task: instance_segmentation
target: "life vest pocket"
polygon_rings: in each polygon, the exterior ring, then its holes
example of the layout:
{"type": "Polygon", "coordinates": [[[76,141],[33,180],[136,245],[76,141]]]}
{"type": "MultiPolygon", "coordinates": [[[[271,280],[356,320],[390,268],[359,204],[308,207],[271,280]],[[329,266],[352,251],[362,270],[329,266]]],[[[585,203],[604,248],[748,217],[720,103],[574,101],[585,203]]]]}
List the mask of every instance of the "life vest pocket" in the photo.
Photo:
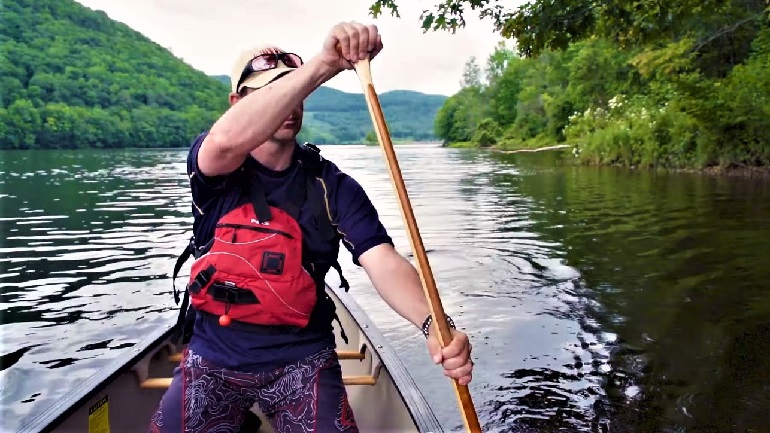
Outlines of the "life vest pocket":
{"type": "MultiPolygon", "coordinates": [[[[287,232],[270,228],[261,226],[253,225],[230,223],[221,223],[216,225],[217,230],[220,228],[225,229],[229,228],[232,229],[233,238],[231,242],[235,243],[235,236],[238,230],[245,230],[254,231],[267,234],[274,234],[283,236],[293,240],[293,236],[287,232]]],[[[255,220],[254,221],[255,224],[261,224],[255,220]]]]}

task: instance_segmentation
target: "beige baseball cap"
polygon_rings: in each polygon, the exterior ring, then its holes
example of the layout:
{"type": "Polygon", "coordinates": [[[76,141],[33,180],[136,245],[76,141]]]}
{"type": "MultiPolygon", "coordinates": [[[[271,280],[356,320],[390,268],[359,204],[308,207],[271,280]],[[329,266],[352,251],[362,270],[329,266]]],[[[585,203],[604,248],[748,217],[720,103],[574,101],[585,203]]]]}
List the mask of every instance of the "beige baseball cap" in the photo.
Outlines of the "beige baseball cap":
{"type": "Polygon", "coordinates": [[[262,45],[249,48],[240,53],[232,66],[230,75],[231,81],[231,90],[236,93],[243,87],[258,88],[266,85],[280,76],[296,69],[285,64],[281,61],[277,62],[276,68],[260,72],[254,72],[247,76],[238,87],[238,81],[244,69],[250,61],[261,54],[276,53],[281,53],[285,51],[273,45],[262,45]]]}

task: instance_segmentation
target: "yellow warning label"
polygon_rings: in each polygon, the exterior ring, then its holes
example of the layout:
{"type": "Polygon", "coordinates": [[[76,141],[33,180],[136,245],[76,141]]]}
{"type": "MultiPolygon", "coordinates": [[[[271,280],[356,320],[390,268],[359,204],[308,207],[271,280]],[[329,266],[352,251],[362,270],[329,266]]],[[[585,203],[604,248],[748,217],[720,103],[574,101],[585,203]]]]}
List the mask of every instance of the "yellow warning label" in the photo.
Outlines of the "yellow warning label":
{"type": "Polygon", "coordinates": [[[89,408],[89,424],[88,433],[109,433],[110,429],[108,411],[108,396],[106,395],[89,408]]]}

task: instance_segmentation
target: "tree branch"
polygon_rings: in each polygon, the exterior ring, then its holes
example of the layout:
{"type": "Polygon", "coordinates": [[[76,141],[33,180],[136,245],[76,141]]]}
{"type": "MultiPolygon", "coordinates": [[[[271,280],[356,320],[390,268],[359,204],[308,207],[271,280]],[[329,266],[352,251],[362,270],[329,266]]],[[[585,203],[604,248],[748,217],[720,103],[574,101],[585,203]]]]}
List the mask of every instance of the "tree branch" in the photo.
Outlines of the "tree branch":
{"type": "Polygon", "coordinates": [[[707,38],[698,43],[690,52],[691,53],[699,52],[703,47],[717,39],[722,36],[726,34],[735,32],[738,28],[747,23],[753,20],[760,18],[763,14],[756,14],[744,19],[743,19],[732,25],[727,27],[724,27],[707,38]]]}

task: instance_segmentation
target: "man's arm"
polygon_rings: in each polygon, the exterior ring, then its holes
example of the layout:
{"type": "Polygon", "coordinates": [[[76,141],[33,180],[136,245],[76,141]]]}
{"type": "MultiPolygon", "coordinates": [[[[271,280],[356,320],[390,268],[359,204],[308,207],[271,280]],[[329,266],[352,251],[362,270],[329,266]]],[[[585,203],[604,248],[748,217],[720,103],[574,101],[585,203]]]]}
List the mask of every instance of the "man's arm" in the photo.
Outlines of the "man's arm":
{"type": "Polygon", "coordinates": [[[419,274],[409,261],[397,252],[391,244],[381,244],[366,251],[359,257],[359,261],[381,297],[394,311],[419,328],[430,313],[430,309],[426,299],[419,274]]]}
{"type": "Polygon", "coordinates": [[[209,177],[228,174],[238,168],[250,152],[263,143],[268,141],[294,109],[313,91],[336,73],[317,58],[313,58],[307,63],[291,73],[253,92],[231,106],[215,123],[200,147],[198,165],[203,174],[209,177]]]}
{"type": "Polygon", "coordinates": [[[211,128],[200,149],[198,167],[207,178],[229,174],[238,168],[249,153],[270,139],[294,109],[300,105],[306,97],[322,84],[332,78],[344,69],[353,69],[349,62],[364,57],[369,51],[373,51],[372,58],[382,49],[382,41],[375,25],[366,26],[356,23],[342,23],[335,26],[325,39],[322,50],[308,62],[280,79],[254,91],[231,106],[217,121],[211,128]],[[336,50],[339,43],[340,51],[336,50]]]}
{"type": "MultiPolygon", "coordinates": [[[[381,297],[394,311],[419,328],[430,313],[429,305],[424,293],[418,272],[411,263],[394,249],[392,242],[380,220],[377,212],[361,185],[352,178],[339,172],[335,177],[336,181],[331,182],[337,195],[335,198],[338,229],[342,235],[344,244],[352,254],[353,260],[362,266],[381,297]]],[[[452,340],[446,347],[442,347],[436,334],[436,325],[430,328],[427,343],[430,355],[434,362],[443,366],[445,375],[456,379],[462,384],[468,384],[472,378],[473,365],[470,359],[471,346],[466,334],[458,330],[452,330],[452,340]]]]}
{"type": "MultiPolygon", "coordinates": [[[[417,270],[389,244],[381,244],[366,251],[359,257],[359,261],[383,300],[396,312],[419,328],[430,313],[428,302],[424,294],[421,281],[417,270]]],[[[435,363],[441,363],[445,370],[445,375],[458,380],[460,384],[467,385],[472,379],[473,364],[470,359],[471,346],[466,334],[456,330],[452,330],[452,339],[446,347],[441,347],[434,325],[429,329],[428,347],[430,355],[435,363]]]]}

